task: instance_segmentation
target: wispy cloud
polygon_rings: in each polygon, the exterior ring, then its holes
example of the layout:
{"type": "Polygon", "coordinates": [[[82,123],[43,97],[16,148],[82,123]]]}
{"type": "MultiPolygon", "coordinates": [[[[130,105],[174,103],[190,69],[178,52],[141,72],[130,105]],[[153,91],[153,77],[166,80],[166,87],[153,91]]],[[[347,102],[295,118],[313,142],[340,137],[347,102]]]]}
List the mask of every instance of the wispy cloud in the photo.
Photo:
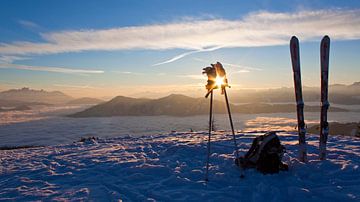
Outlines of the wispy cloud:
{"type": "MultiPolygon", "coordinates": [[[[234,64],[225,62],[220,62],[226,67],[230,67],[234,68],[230,70],[232,70],[231,73],[247,73],[253,71],[262,71],[262,68],[255,67],[243,65],[238,64],[234,64]]],[[[208,63],[209,61],[199,58],[193,58],[194,60],[202,62],[208,63]]],[[[217,61],[213,61],[211,62],[215,62],[217,61]]]]}
{"type": "Polygon", "coordinates": [[[99,87],[95,87],[88,85],[76,85],[60,84],[53,84],[53,86],[60,87],[70,88],[83,89],[100,89],[99,87]]]}
{"type": "MultiPolygon", "coordinates": [[[[123,71],[113,70],[115,71],[110,71],[117,74],[130,75],[136,76],[143,75],[150,75],[150,73],[133,72],[129,71],[123,71]]],[[[167,74],[163,72],[158,72],[160,73],[152,73],[151,75],[161,76],[165,76],[167,74]]]]}
{"type": "Polygon", "coordinates": [[[34,29],[32,28],[37,28],[41,27],[37,24],[31,21],[25,20],[18,20],[18,23],[22,26],[24,27],[34,29]]]}
{"type": "Polygon", "coordinates": [[[250,71],[251,70],[241,69],[243,70],[239,70],[233,73],[249,73],[250,71]]]}
{"type": "Polygon", "coordinates": [[[68,68],[58,67],[40,66],[19,65],[17,65],[19,64],[0,64],[0,69],[17,69],[35,71],[39,71],[54,72],[58,73],[77,74],[101,74],[105,72],[101,70],[95,70],[77,69],[68,68]]]}
{"type": "Polygon", "coordinates": [[[184,57],[195,53],[204,52],[208,52],[216,50],[221,48],[224,46],[216,46],[218,47],[206,48],[208,49],[203,49],[192,51],[186,52],[176,56],[168,60],[158,63],[152,65],[152,66],[156,66],[165,64],[173,62],[180,59],[184,57]]]}
{"type": "Polygon", "coordinates": [[[132,75],[143,75],[143,73],[136,72],[126,71],[120,71],[114,70],[116,71],[110,71],[117,74],[132,75]]]}
{"type": "MultiPolygon", "coordinates": [[[[228,63],[224,62],[221,64],[232,67],[241,68],[243,70],[251,71],[250,70],[260,71],[263,69],[261,68],[255,67],[243,65],[228,63]]],[[[239,71],[241,71],[240,69],[239,71]]]]}
{"type": "MultiPolygon", "coordinates": [[[[174,61],[187,55],[200,52],[208,47],[246,47],[279,45],[288,44],[290,36],[297,35],[303,41],[309,41],[317,39],[326,34],[330,35],[332,39],[341,40],[360,39],[360,9],[347,10],[341,9],[333,9],[331,10],[303,11],[292,13],[284,13],[262,12],[251,13],[241,19],[236,20],[216,19],[190,21],[165,24],[125,27],[99,30],[85,30],[53,32],[40,34],[44,41],[40,42],[18,41],[11,43],[4,43],[0,44],[0,55],[17,55],[50,54],[69,52],[74,52],[96,50],[104,50],[147,49],[159,50],[160,49],[172,49],[177,48],[191,50],[164,62],[174,61]]],[[[31,23],[22,22],[31,26],[31,23]]]]}
{"type": "Polygon", "coordinates": [[[17,56],[7,55],[3,55],[5,56],[0,56],[0,64],[5,64],[12,63],[14,61],[24,60],[31,59],[28,57],[17,56]]]}
{"type": "Polygon", "coordinates": [[[198,80],[203,80],[208,78],[204,75],[196,74],[198,75],[193,74],[195,75],[179,75],[176,77],[188,78],[198,80]]]}

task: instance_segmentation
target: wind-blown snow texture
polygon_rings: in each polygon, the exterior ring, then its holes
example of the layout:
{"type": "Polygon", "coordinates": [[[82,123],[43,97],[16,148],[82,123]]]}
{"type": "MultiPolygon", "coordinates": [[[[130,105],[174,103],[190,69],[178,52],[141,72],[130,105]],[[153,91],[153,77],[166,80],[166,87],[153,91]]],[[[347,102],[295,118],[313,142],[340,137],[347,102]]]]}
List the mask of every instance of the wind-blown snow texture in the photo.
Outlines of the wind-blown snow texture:
{"type": "MultiPolygon", "coordinates": [[[[351,137],[330,136],[328,146],[329,151],[328,160],[324,161],[318,161],[318,137],[314,135],[308,136],[309,163],[305,164],[300,162],[296,158],[297,138],[295,134],[280,133],[280,138],[288,151],[284,158],[290,167],[290,171],[272,175],[263,175],[253,170],[246,170],[244,179],[239,179],[239,171],[234,164],[233,146],[230,135],[226,133],[218,133],[214,135],[212,150],[210,173],[210,182],[206,184],[203,180],[206,155],[206,133],[177,133],[152,137],[146,136],[138,138],[126,137],[111,139],[103,139],[74,144],[13,150],[0,151],[0,200],[60,200],[64,199],[106,201],[122,199],[124,201],[166,201],[181,200],[200,201],[204,200],[219,201],[347,201],[360,200],[360,168],[360,140],[351,137]]],[[[239,146],[242,154],[248,149],[255,134],[238,135],[239,146]]]]}

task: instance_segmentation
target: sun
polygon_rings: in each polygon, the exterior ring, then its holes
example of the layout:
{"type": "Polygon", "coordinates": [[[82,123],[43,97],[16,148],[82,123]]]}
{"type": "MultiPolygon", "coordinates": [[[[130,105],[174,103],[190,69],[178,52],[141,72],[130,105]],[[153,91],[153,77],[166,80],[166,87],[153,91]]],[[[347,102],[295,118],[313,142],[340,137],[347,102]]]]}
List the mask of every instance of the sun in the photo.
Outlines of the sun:
{"type": "Polygon", "coordinates": [[[221,87],[224,83],[224,77],[218,77],[220,76],[216,77],[215,82],[216,86],[221,87]]]}

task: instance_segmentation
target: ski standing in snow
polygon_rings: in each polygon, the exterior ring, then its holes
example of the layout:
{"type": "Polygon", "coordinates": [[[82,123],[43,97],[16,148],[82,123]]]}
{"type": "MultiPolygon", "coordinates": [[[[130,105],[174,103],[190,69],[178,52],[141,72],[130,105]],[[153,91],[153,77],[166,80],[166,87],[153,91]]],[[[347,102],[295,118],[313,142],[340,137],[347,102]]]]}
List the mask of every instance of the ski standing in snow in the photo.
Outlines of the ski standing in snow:
{"type": "Polygon", "coordinates": [[[304,104],[302,94],[301,73],[300,67],[300,63],[299,42],[297,38],[298,37],[293,36],[291,39],[290,44],[290,50],[291,56],[294,81],[295,94],[297,111],[297,117],[298,125],[297,125],[299,137],[299,160],[303,162],[307,161],[306,143],[305,134],[306,136],[306,131],[304,117],[304,104]]]}
{"type": "MultiPolygon", "coordinates": [[[[320,127],[319,154],[321,160],[326,160],[326,144],[328,136],[329,130],[329,125],[327,121],[327,112],[330,105],[328,99],[328,81],[329,61],[330,39],[327,35],[322,38],[320,49],[321,71],[321,104],[320,127]]],[[[300,65],[299,42],[297,37],[293,36],[290,41],[290,49],[292,64],[294,80],[295,96],[296,100],[297,112],[298,127],[299,139],[299,160],[304,162],[307,160],[306,151],[306,141],[305,137],[306,133],[306,127],[304,119],[304,104],[302,96],[301,76],[300,65]]]]}
{"type": "Polygon", "coordinates": [[[327,112],[330,105],[328,99],[328,81],[329,61],[330,39],[328,36],[324,36],[321,42],[320,48],[321,66],[321,107],[320,128],[320,143],[319,141],[320,159],[325,161],[326,157],[326,146],[329,130],[329,125],[327,121],[327,112]]]}

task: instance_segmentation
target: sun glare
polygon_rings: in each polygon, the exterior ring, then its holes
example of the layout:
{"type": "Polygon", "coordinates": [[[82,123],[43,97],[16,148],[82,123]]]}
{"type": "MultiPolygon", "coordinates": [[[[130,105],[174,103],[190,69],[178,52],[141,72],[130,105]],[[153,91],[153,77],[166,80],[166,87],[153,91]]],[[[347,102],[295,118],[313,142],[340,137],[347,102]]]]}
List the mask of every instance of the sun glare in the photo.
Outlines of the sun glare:
{"type": "Polygon", "coordinates": [[[222,81],[224,81],[224,77],[216,77],[215,82],[216,86],[221,87],[222,86],[224,82],[222,81]]]}

